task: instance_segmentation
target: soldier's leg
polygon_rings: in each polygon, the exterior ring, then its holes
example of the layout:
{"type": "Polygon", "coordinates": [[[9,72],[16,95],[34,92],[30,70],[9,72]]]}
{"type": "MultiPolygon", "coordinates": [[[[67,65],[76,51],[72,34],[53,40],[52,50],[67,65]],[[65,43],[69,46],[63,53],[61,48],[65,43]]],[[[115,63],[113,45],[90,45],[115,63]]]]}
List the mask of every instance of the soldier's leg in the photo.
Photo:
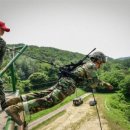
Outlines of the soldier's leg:
{"type": "Polygon", "coordinates": [[[5,102],[3,104],[4,109],[5,108],[9,106],[14,105],[21,102],[25,102],[31,100],[44,97],[51,93],[53,90],[55,86],[54,86],[50,88],[39,92],[29,93],[25,95],[17,96],[19,97],[14,97],[10,99],[9,99],[5,102]]]}
{"type": "Polygon", "coordinates": [[[33,114],[37,112],[51,107],[60,102],[64,99],[65,96],[62,94],[61,94],[60,90],[56,89],[57,90],[53,90],[53,92],[49,94],[49,95],[42,98],[39,98],[31,100],[27,102],[19,103],[15,105],[12,105],[6,108],[5,111],[8,115],[12,117],[12,118],[18,125],[22,125],[23,123],[21,119],[20,118],[19,113],[22,111],[28,112],[28,110],[30,114],[33,114]]]}
{"type": "Polygon", "coordinates": [[[51,107],[61,102],[62,101],[68,96],[74,93],[76,88],[75,83],[75,81],[69,78],[63,78],[61,79],[60,79],[58,83],[56,85],[52,92],[46,96],[42,98],[31,100],[28,102],[28,106],[30,113],[35,113],[41,110],[43,110],[51,107]]]}
{"type": "Polygon", "coordinates": [[[28,104],[28,109],[31,114],[35,113],[42,110],[49,108],[61,102],[66,97],[60,90],[56,89],[54,90],[52,90],[54,91],[45,97],[32,100],[31,100],[27,102],[28,104]]]}
{"type": "Polygon", "coordinates": [[[55,84],[54,86],[39,92],[36,92],[25,94],[21,96],[23,101],[27,101],[39,98],[42,98],[46,96],[52,92],[55,88],[55,84]]]}
{"type": "MultiPolygon", "coordinates": [[[[71,78],[71,80],[68,78],[63,78],[59,80],[59,81],[51,91],[49,91],[49,94],[45,93],[48,95],[42,98],[39,98],[28,101],[27,104],[25,103],[26,104],[25,107],[26,105],[28,106],[24,108],[27,110],[28,109],[30,113],[35,113],[41,110],[43,110],[51,107],[61,102],[62,101],[68,96],[74,93],[76,88],[75,85],[75,80],[74,82],[71,78]]],[[[48,90],[50,90],[49,88],[48,90]]]]}
{"type": "Polygon", "coordinates": [[[0,78],[0,101],[2,110],[3,110],[7,107],[11,105],[17,104],[17,103],[21,102],[22,99],[19,97],[15,97],[11,99],[6,100],[5,97],[4,89],[2,80],[0,78]]]}
{"type": "Polygon", "coordinates": [[[20,118],[18,116],[18,112],[23,111],[21,110],[27,109],[26,105],[27,107],[28,105],[28,109],[31,114],[32,114],[37,112],[51,107],[61,102],[62,101],[68,96],[75,92],[75,82],[73,80],[69,81],[69,79],[63,79],[65,78],[61,79],[60,79],[58,84],[56,86],[51,93],[46,96],[42,98],[39,98],[31,100],[27,102],[25,102],[23,103],[25,107],[23,107],[21,103],[16,105],[13,105],[9,107],[5,110],[7,114],[13,118],[14,118],[15,122],[20,124],[21,122],[20,118]]]}

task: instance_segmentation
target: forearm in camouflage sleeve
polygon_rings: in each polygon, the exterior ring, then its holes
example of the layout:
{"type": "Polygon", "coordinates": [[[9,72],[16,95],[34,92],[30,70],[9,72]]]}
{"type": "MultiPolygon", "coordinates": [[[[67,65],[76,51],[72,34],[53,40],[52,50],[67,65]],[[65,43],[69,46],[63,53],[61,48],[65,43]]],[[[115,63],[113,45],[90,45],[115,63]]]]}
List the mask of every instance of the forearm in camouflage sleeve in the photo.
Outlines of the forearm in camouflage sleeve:
{"type": "Polygon", "coordinates": [[[92,89],[93,87],[93,89],[99,86],[100,82],[100,80],[96,77],[90,80],[90,85],[92,89]]]}
{"type": "Polygon", "coordinates": [[[21,96],[23,101],[27,101],[39,98],[42,98],[46,96],[52,92],[55,88],[55,86],[52,87],[44,90],[43,90],[39,92],[34,92],[26,94],[25,94],[21,96]]]}
{"type": "Polygon", "coordinates": [[[100,80],[101,87],[102,85],[104,88],[104,85],[107,89],[111,84],[108,83],[104,81],[100,80]]]}

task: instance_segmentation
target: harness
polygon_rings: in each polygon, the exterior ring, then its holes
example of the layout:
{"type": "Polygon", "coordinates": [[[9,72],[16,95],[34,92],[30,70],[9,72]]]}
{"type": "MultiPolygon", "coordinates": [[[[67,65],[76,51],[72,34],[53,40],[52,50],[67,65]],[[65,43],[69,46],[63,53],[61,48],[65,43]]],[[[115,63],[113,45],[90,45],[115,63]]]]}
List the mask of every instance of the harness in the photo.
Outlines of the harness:
{"type": "Polygon", "coordinates": [[[74,74],[73,71],[79,66],[83,65],[85,60],[90,57],[88,56],[97,48],[95,48],[90,52],[82,59],[77,62],[78,63],[74,63],[70,62],[72,63],[59,68],[59,78],[64,77],[71,77],[77,80],[82,80],[82,78],[74,74]]]}

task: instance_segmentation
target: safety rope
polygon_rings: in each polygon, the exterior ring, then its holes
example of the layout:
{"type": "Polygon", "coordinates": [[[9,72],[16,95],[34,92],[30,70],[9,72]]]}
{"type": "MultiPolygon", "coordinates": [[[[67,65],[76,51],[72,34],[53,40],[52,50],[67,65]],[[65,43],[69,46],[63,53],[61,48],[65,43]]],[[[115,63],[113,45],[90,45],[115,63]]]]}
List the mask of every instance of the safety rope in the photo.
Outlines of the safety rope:
{"type": "Polygon", "coordinates": [[[39,62],[43,62],[51,65],[58,69],[59,69],[53,62],[45,61],[47,60],[42,60],[37,57],[28,55],[24,53],[22,54],[32,59],[38,60],[39,62]]]}
{"type": "Polygon", "coordinates": [[[96,100],[94,95],[95,89],[92,89],[92,93],[93,97],[96,107],[98,117],[101,130],[102,130],[102,126],[100,117],[99,112],[97,105],[96,100]]]}
{"type": "Polygon", "coordinates": [[[78,97],[77,86],[75,90],[76,94],[76,99],[78,97]]]}

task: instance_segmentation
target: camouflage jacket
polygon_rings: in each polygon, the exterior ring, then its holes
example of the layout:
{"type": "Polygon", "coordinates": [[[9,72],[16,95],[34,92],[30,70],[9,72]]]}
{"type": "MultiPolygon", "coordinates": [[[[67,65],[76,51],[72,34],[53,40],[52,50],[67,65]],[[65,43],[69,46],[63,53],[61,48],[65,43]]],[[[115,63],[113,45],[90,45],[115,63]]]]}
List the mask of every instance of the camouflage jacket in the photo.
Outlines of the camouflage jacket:
{"type": "Polygon", "coordinates": [[[79,77],[80,77],[85,81],[87,81],[90,86],[90,87],[94,88],[100,85],[101,86],[107,85],[107,83],[103,81],[102,81],[98,78],[97,69],[94,63],[90,60],[88,61],[84,64],[80,66],[73,71],[73,75],[74,74],[79,77]]]}
{"type": "Polygon", "coordinates": [[[6,49],[6,43],[0,36],[0,66],[1,66],[3,59],[6,49]]]}

